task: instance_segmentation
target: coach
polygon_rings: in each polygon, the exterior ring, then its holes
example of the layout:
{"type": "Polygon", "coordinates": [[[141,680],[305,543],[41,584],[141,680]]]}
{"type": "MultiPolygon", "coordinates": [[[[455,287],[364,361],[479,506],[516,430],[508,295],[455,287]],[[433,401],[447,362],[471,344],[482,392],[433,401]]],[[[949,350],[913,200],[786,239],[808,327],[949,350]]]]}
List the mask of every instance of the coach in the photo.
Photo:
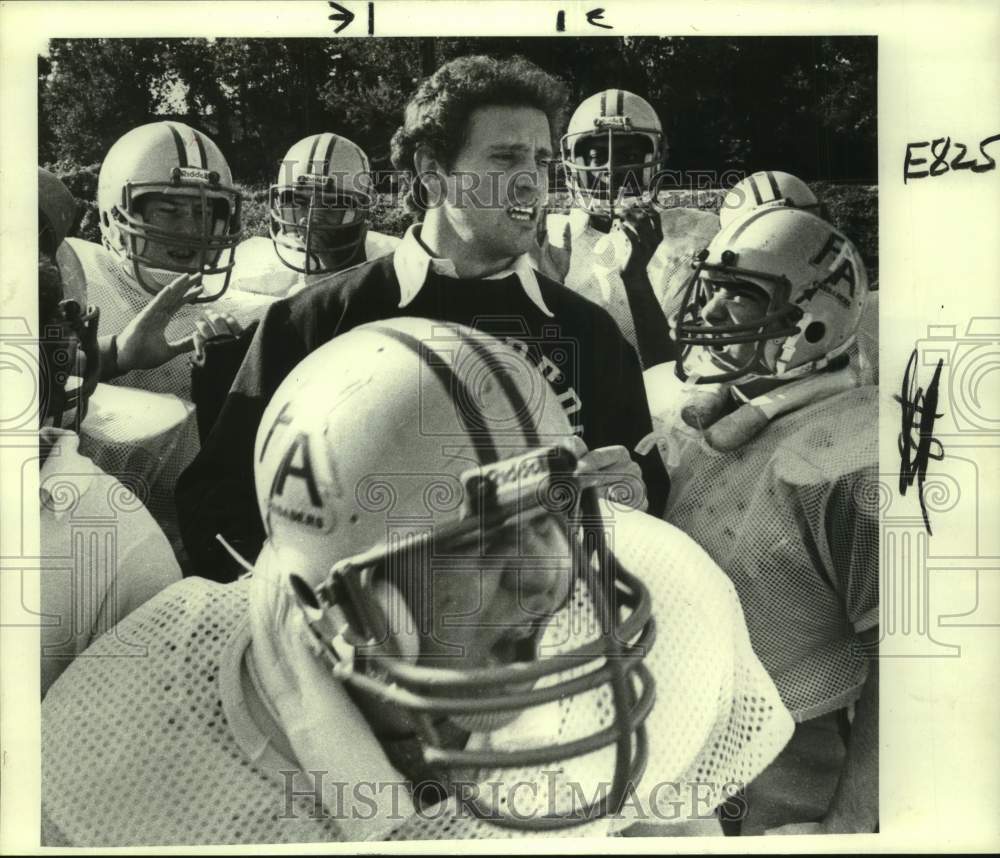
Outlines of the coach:
{"type": "Polygon", "coordinates": [[[262,321],[220,413],[199,454],[177,484],[177,504],[184,541],[198,574],[215,580],[232,581],[241,571],[214,537],[219,533],[248,560],[254,561],[266,535],[256,505],[253,480],[253,442],[265,406],[280,383],[305,356],[340,333],[367,322],[402,316],[418,316],[460,323],[488,331],[528,354],[554,389],[574,428],[591,450],[620,445],[618,452],[598,451],[598,465],[617,472],[642,471],[650,512],[658,515],[665,505],[669,483],[656,449],[646,456],[626,455],[652,430],[638,359],[609,315],[602,309],[532,269],[527,259],[546,203],[554,137],[564,113],[567,91],[562,83],[522,58],[502,59],[473,56],[453,60],[423,82],[406,108],[404,123],[392,140],[394,165],[412,175],[408,204],[418,218],[394,253],[349,269],[292,297],[273,304],[262,321]]]}

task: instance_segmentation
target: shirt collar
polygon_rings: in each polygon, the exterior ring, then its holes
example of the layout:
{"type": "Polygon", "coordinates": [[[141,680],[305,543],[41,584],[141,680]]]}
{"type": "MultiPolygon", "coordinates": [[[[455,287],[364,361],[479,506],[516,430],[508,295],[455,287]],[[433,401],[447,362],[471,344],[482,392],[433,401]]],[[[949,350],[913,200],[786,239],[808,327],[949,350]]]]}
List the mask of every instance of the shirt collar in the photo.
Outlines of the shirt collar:
{"type": "MultiPolygon", "coordinates": [[[[454,263],[449,259],[431,256],[418,239],[419,224],[414,224],[407,231],[393,256],[393,265],[400,287],[400,308],[406,307],[416,298],[426,281],[429,269],[445,277],[458,278],[454,263]]],[[[548,317],[554,316],[546,305],[534,270],[531,265],[529,255],[525,253],[515,259],[511,266],[497,273],[481,279],[490,280],[505,278],[514,273],[528,298],[548,317]]]]}

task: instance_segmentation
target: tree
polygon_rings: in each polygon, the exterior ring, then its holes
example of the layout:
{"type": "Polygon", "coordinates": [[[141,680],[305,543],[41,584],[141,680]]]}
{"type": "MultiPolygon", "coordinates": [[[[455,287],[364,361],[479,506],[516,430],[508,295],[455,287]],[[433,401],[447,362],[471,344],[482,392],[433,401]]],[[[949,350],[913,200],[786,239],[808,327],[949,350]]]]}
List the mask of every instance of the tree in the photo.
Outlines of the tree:
{"type": "Polygon", "coordinates": [[[87,164],[101,160],[112,143],[128,130],[152,120],[160,97],[159,86],[162,80],[161,42],[157,40],[98,39],[94,40],[53,40],[50,44],[50,69],[41,92],[42,110],[51,127],[51,138],[46,141],[52,156],[87,164]]]}

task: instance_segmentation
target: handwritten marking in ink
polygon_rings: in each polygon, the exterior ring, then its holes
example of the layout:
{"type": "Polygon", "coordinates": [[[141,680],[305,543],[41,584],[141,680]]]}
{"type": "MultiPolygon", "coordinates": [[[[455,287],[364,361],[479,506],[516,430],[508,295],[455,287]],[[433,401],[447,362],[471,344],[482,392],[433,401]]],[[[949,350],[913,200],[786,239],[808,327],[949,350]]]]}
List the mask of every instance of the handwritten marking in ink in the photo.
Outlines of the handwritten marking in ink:
{"type": "Polygon", "coordinates": [[[336,12],[328,16],[328,20],[340,22],[334,31],[335,34],[340,32],[346,28],[353,21],[355,17],[354,13],[333,0],[328,0],[328,5],[336,12]]]}
{"type": "Polygon", "coordinates": [[[910,180],[943,175],[951,171],[971,170],[976,173],[988,172],[996,168],[996,160],[985,151],[992,144],[1000,141],[1000,134],[995,134],[980,141],[979,150],[984,162],[980,163],[979,157],[973,158],[965,158],[970,148],[963,143],[948,137],[937,138],[932,141],[925,141],[907,144],[904,160],[904,185],[910,180]],[[913,169],[928,164],[928,158],[920,151],[929,147],[932,159],[926,169],[913,169]]]}
{"type": "Polygon", "coordinates": [[[944,457],[944,445],[933,436],[934,420],[944,415],[936,412],[938,397],[938,387],[944,359],[938,361],[931,382],[926,391],[916,385],[915,373],[918,353],[914,348],[907,365],[900,395],[894,395],[894,399],[900,403],[902,411],[901,431],[897,442],[902,462],[899,474],[899,492],[904,497],[907,490],[916,481],[923,520],[928,533],[933,535],[926,509],[923,492],[929,460],[941,461],[944,457]],[[918,414],[920,418],[916,438],[914,434],[914,423],[918,414]]]}

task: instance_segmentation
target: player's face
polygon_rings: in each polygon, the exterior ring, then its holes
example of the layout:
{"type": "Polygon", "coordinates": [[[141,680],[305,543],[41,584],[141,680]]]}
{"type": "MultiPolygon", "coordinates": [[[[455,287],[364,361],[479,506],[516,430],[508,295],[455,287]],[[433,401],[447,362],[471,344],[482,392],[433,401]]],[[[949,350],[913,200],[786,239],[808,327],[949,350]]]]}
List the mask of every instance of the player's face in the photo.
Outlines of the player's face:
{"type": "Polygon", "coordinates": [[[285,232],[293,234],[293,239],[305,250],[306,230],[309,226],[310,252],[314,254],[319,265],[324,271],[335,271],[349,264],[357,255],[357,248],[354,244],[359,237],[364,217],[355,199],[349,196],[319,193],[315,195],[295,193],[291,206],[283,210],[284,216],[296,224],[298,229],[284,228],[285,232]]]}
{"type": "Polygon", "coordinates": [[[554,517],[543,517],[507,527],[489,542],[484,554],[489,560],[489,565],[479,561],[479,547],[467,549],[468,562],[433,570],[430,596],[432,633],[421,642],[421,663],[443,668],[464,668],[503,665],[534,659],[536,645],[546,620],[565,603],[570,594],[572,581],[571,553],[564,526],[554,517]]]}
{"type": "MultiPolygon", "coordinates": [[[[710,282],[709,288],[711,296],[701,313],[704,319],[710,326],[751,325],[766,317],[769,302],[767,294],[759,287],[747,282],[716,282],[710,282]]],[[[713,348],[712,352],[726,363],[733,365],[742,365],[749,361],[757,348],[756,342],[734,344],[713,348]]]]}
{"type": "MultiPolygon", "coordinates": [[[[615,165],[632,164],[640,164],[650,157],[651,145],[648,139],[640,135],[626,135],[620,134],[615,136],[610,144],[608,135],[600,135],[582,141],[579,150],[583,155],[583,166],[592,167],[607,167],[612,156],[615,165]]],[[[589,190],[605,190],[611,189],[617,194],[622,187],[626,194],[635,195],[642,193],[642,170],[637,167],[616,171],[612,188],[611,174],[604,172],[590,172],[583,174],[589,190]]]]}
{"type": "Polygon", "coordinates": [[[505,260],[525,253],[533,247],[539,220],[543,215],[548,193],[548,169],[553,157],[548,119],[543,111],[530,107],[490,106],[474,109],[468,120],[465,144],[456,158],[446,182],[445,215],[453,231],[466,243],[475,245],[478,257],[490,260],[505,260]]]}
{"type": "Polygon", "coordinates": [[[149,261],[150,267],[171,270],[187,270],[198,262],[197,246],[203,227],[203,216],[208,219],[209,231],[220,231],[226,205],[221,201],[208,201],[209,211],[203,212],[202,197],[193,195],[151,193],[139,198],[139,211],[146,225],[172,234],[180,239],[190,239],[190,243],[168,244],[155,241],[146,241],[142,253],[149,261]]]}

